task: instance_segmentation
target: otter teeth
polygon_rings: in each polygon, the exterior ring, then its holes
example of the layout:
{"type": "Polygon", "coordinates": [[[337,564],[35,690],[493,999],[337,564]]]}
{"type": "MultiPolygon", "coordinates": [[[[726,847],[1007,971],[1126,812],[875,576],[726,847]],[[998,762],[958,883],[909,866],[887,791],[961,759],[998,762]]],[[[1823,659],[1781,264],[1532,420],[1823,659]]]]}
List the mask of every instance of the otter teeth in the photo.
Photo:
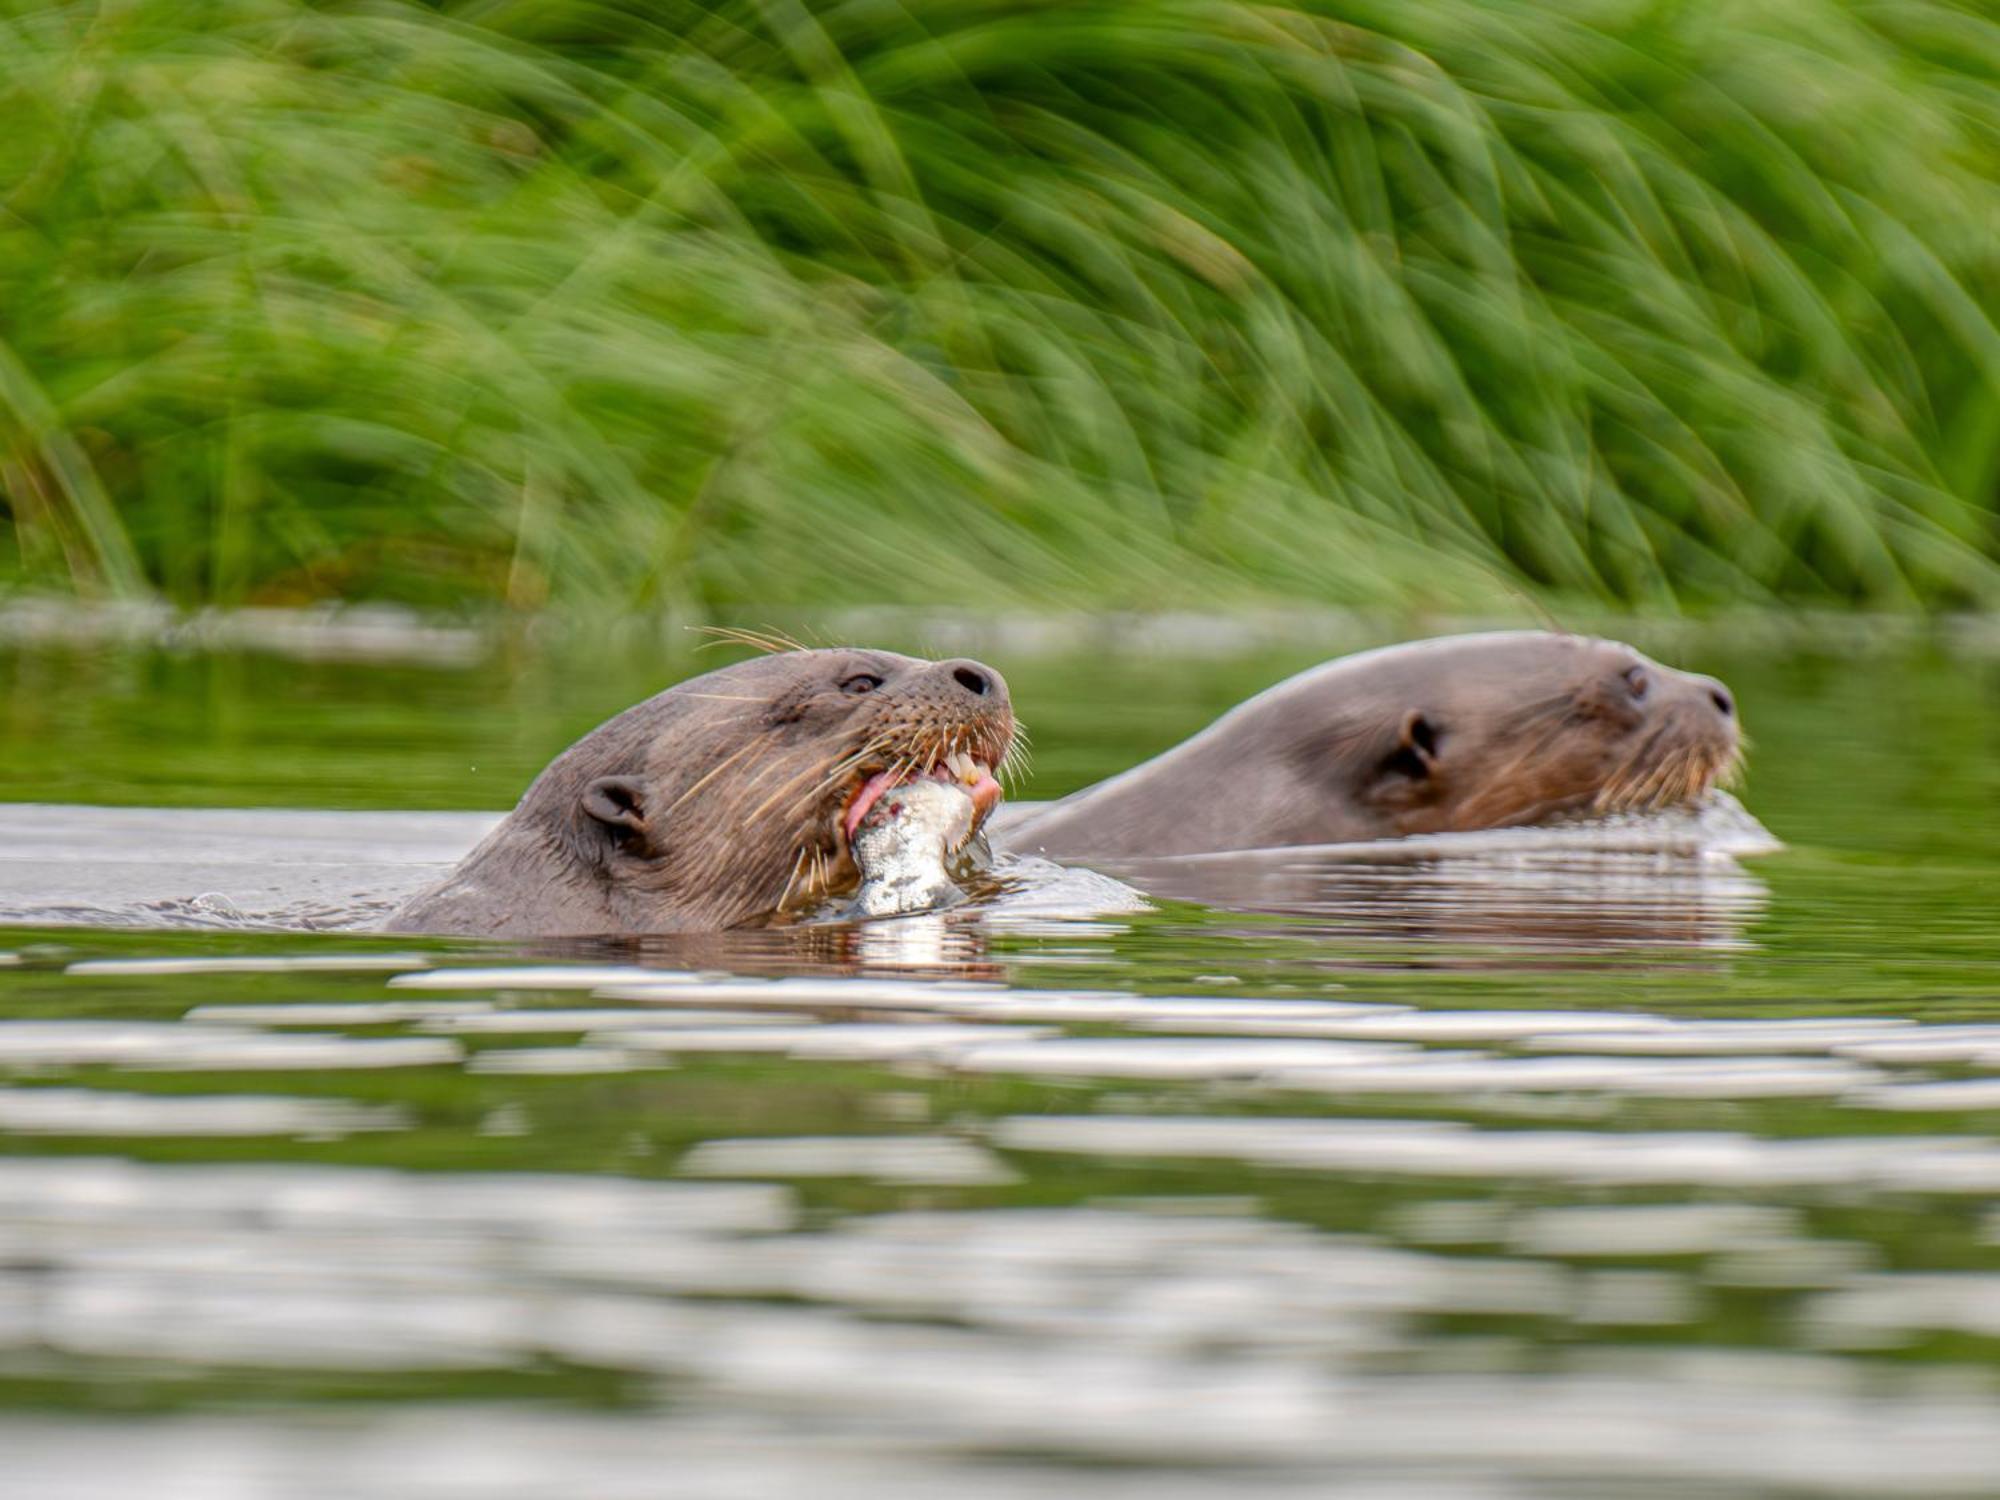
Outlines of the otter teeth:
{"type": "Polygon", "coordinates": [[[954,751],[940,763],[941,768],[949,773],[950,778],[967,786],[975,786],[992,774],[990,768],[963,751],[954,751]]]}

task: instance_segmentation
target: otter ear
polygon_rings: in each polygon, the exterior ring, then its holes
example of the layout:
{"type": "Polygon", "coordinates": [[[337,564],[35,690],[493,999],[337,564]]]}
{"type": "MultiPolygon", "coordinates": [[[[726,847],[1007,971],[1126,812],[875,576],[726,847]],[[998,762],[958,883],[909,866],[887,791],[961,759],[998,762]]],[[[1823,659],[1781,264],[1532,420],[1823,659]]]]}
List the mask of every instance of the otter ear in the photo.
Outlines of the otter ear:
{"type": "Polygon", "coordinates": [[[581,797],[582,808],[591,817],[617,834],[628,835],[644,833],[646,824],[648,787],[641,779],[622,776],[608,776],[594,779],[585,788],[581,797]]]}
{"type": "Polygon", "coordinates": [[[1439,735],[1435,725],[1421,710],[1412,709],[1404,715],[1398,730],[1396,746],[1385,760],[1383,770],[1399,773],[1413,780],[1427,779],[1436,767],[1439,735]]]}

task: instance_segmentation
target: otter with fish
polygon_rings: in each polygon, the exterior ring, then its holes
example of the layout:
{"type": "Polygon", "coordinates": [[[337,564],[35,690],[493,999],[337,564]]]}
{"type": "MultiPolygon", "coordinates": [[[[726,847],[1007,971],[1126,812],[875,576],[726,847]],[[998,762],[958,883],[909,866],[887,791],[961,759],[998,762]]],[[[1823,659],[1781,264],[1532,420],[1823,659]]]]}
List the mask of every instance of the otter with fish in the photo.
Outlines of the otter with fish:
{"type": "MultiPolygon", "coordinates": [[[[1000,674],[975,661],[930,662],[881,652],[792,650],[738,664],[673,687],[593,731],[552,762],[508,819],[447,878],[396,912],[390,930],[547,936],[680,931],[752,925],[807,915],[870,916],[933,909],[959,898],[953,866],[1001,799],[996,776],[1015,740],[1012,709],[1000,674]]],[[[1545,632],[1507,632],[1418,642],[1335,660],[1276,685],[1160,757],[1054,804],[992,823],[1003,852],[1089,861],[1289,845],[1345,843],[1665,808],[1695,801],[1735,766],[1741,749],[1732,698],[1720,682],[1667,668],[1616,642],[1545,632]]]]}
{"type": "Polygon", "coordinates": [[[927,661],[878,650],[788,650],[744,661],[683,682],[610,719],[559,755],[535,780],[512,813],[442,881],[410,898],[385,924],[389,931],[543,937],[712,930],[767,923],[814,910],[858,881],[851,841],[882,796],[917,779],[962,787],[970,836],[1001,797],[995,771],[1006,763],[1016,727],[1005,680],[991,668],[971,660],[927,661]]]}
{"type": "Polygon", "coordinates": [[[956,856],[965,855],[980,819],[979,807],[965,786],[954,782],[926,778],[912,781],[883,793],[860,820],[850,839],[853,856],[863,881],[851,904],[833,914],[848,917],[885,916],[938,910],[966,899],[954,865],[956,856]]]}

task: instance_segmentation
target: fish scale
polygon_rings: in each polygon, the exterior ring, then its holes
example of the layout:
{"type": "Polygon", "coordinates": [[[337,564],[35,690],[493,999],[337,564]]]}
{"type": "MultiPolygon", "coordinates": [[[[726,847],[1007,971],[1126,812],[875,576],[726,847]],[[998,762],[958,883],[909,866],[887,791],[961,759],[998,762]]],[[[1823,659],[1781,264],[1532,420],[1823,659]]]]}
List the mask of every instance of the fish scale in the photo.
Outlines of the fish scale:
{"type": "Polygon", "coordinates": [[[961,785],[928,779],[901,785],[883,794],[857,828],[851,848],[863,878],[861,888],[845,916],[885,916],[932,910],[955,903],[965,897],[948,868],[948,860],[971,839],[976,811],[973,798],[961,785]]]}

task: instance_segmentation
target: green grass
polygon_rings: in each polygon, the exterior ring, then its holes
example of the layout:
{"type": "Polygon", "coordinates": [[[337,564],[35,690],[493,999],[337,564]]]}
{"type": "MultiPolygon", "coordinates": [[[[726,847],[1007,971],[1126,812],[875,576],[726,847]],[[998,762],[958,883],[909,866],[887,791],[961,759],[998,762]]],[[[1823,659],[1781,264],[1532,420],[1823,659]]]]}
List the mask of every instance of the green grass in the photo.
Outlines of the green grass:
{"type": "Polygon", "coordinates": [[[1399,0],[1283,7],[1196,0],[301,3],[297,0],[0,1],[0,515],[0,580],[220,604],[356,597],[629,608],[938,600],[992,605],[1226,603],[1254,596],[1476,610],[1520,591],[1666,607],[1793,598],[1936,605],[1999,604],[2000,27],[1986,10],[1931,1],[1399,0]]]}

